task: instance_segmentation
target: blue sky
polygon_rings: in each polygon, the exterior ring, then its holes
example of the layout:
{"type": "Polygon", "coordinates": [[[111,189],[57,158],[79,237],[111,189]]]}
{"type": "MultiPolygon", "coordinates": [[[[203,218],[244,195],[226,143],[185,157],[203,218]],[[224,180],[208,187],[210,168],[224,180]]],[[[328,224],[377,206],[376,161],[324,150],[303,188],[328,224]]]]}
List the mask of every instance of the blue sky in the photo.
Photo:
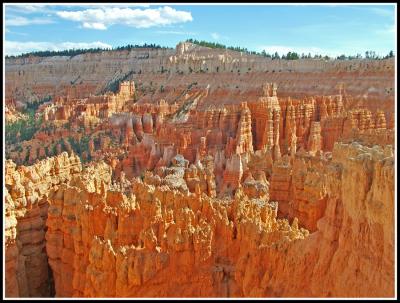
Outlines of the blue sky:
{"type": "Polygon", "coordinates": [[[389,5],[273,5],[131,5],[127,4],[115,5],[33,5],[29,3],[24,5],[5,4],[5,54],[11,55],[40,50],[59,50],[68,48],[111,47],[133,44],[154,43],[164,46],[174,47],[179,42],[190,38],[222,43],[228,46],[239,46],[258,51],[265,50],[270,53],[277,51],[281,54],[290,51],[336,56],[341,54],[352,55],[359,53],[363,55],[368,49],[385,56],[391,49],[396,52],[395,5],[389,5]]]}

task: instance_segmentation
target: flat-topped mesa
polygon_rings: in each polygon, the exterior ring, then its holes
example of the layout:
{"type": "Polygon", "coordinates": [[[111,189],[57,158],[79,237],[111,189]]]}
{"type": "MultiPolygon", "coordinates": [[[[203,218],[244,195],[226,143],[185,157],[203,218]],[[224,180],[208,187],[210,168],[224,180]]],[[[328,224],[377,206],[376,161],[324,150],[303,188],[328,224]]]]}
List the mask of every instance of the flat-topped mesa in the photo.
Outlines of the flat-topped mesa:
{"type": "Polygon", "coordinates": [[[325,185],[327,172],[326,170],[329,163],[325,156],[318,151],[318,153],[310,152],[303,154],[298,154],[293,160],[290,185],[291,198],[289,203],[290,207],[284,217],[293,218],[298,218],[301,226],[303,226],[313,232],[317,229],[317,222],[324,214],[326,206],[326,187],[325,185]]]}

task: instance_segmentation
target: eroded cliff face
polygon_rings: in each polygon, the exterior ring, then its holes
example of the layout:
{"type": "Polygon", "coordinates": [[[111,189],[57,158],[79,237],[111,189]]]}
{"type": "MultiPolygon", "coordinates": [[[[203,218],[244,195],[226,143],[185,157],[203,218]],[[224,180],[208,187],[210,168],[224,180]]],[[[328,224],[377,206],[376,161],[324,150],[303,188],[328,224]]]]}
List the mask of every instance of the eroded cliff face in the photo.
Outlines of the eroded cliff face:
{"type": "Polygon", "coordinates": [[[358,61],[274,60],[227,51],[213,50],[183,43],[174,50],[139,50],[80,55],[70,58],[35,58],[9,60],[6,66],[7,109],[5,207],[6,297],[385,297],[394,296],[394,141],[393,62],[389,60],[358,61]],[[53,100],[31,106],[34,110],[23,110],[21,101],[54,94],[53,100]],[[278,83],[270,83],[267,79],[276,79],[278,83]]]}
{"type": "MultiPolygon", "coordinates": [[[[356,143],[348,144],[336,143],[333,152],[331,164],[326,166],[324,174],[307,176],[306,180],[315,180],[309,185],[314,186],[319,182],[324,183],[326,196],[326,210],[321,219],[317,221],[317,230],[304,241],[299,241],[288,250],[284,258],[276,258],[270,254],[261,256],[256,253],[251,260],[255,262],[266,260],[273,267],[267,284],[275,284],[279,290],[275,295],[302,296],[313,295],[343,297],[381,297],[394,295],[393,279],[394,275],[393,258],[394,224],[394,182],[394,161],[391,148],[382,149],[378,147],[367,148],[356,143]]],[[[300,201],[299,207],[305,201],[300,201]]]]}
{"type": "Polygon", "coordinates": [[[11,161],[6,161],[5,174],[5,252],[6,282],[6,296],[13,297],[44,297],[49,296],[54,292],[51,288],[51,272],[47,260],[45,234],[47,229],[46,224],[49,205],[46,198],[52,188],[69,180],[71,176],[80,172],[82,168],[79,158],[75,156],[69,157],[66,152],[59,156],[41,161],[34,165],[28,167],[22,166],[18,167],[11,161]]]}
{"type": "Polygon", "coordinates": [[[6,99],[25,102],[49,95],[54,96],[58,95],[82,98],[105,91],[114,81],[130,77],[144,89],[151,87],[147,98],[154,100],[164,99],[170,103],[187,87],[183,83],[196,83],[203,88],[211,86],[210,98],[219,96],[231,102],[239,103],[252,97],[265,81],[279,83],[282,96],[303,97],[309,95],[331,95],[335,93],[339,82],[344,85],[348,94],[356,97],[355,101],[373,110],[377,110],[377,104],[388,113],[393,112],[394,90],[394,59],[376,60],[337,60],[327,61],[322,59],[278,60],[226,50],[205,48],[188,43],[179,43],[175,49],[134,49],[130,51],[114,51],[91,54],[83,54],[71,57],[53,57],[43,58],[35,57],[20,59],[7,59],[5,67],[6,85],[6,99]]]}
{"type": "Polygon", "coordinates": [[[242,243],[250,230],[254,229],[255,245],[263,239],[270,243],[287,236],[283,241],[291,241],[298,238],[304,238],[307,234],[306,230],[291,227],[286,220],[276,220],[276,208],[264,201],[237,198],[236,200],[223,202],[207,197],[170,189],[168,185],[156,186],[138,181],[132,183],[133,194],[127,196],[112,189],[105,189],[108,184],[93,177],[93,185],[87,176],[83,174],[82,179],[76,182],[89,186],[85,189],[70,186],[60,187],[54,194],[54,198],[50,197],[48,242],[50,264],[60,272],[55,277],[57,296],[113,297],[160,296],[233,296],[241,294],[241,290],[237,287],[233,277],[235,254],[240,253],[242,243]],[[67,247],[60,241],[50,241],[61,237],[71,239],[67,247]],[[69,204],[67,211],[65,201],[74,201],[75,208],[69,204]]]}
{"type": "Polygon", "coordinates": [[[294,219],[277,219],[280,204],[272,195],[276,183],[272,179],[270,200],[266,195],[251,199],[240,185],[233,198],[219,199],[211,196],[216,181],[211,173],[211,159],[189,166],[182,156],[173,158],[171,167],[161,167],[143,178],[112,180],[112,168],[103,162],[90,165],[82,170],[78,159],[65,153],[40,164],[48,168],[38,174],[38,165],[16,168],[11,162],[7,162],[6,194],[7,296],[45,296],[46,276],[42,274],[48,258],[55,285],[55,295],[59,297],[180,297],[184,296],[227,297],[389,297],[394,295],[394,181],[394,161],[392,147],[368,147],[357,144],[336,143],[331,155],[296,154],[291,161],[287,155],[273,166],[288,162],[294,169],[289,187],[289,199],[294,219]],[[47,205],[47,218],[41,217],[39,204],[47,205]],[[20,184],[29,184],[30,191],[24,193],[20,184]],[[306,199],[298,191],[302,186],[308,194],[306,199]],[[315,205],[325,210],[316,215],[314,211],[315,205]],[[37,209],[36,215],[28,214],[30,208],[37,209]],[[30,247],[30,258],[27,262],[26,247],[30,247]],[[299,226],[310,225],[312,233],[299,226]],[[14,228],[28,221],[24,228],[14,228]]]}
{"type": "Polygon", "coordinates": [[[339,140],[356,140],[367,145],[382,144],[380,145],[394,144],[394,118],[381,110],[373,111],[358,106],[354,107],[349,96],[340,94],[336,95],[308,97],[297,99],[278,96],[276,83],[264,83],[252,98],[239,104],[219,103],[209,104],[209,89],[191,89],[171,104],[162,99],[155,103],[135,102],[136,89],[133,81],[120,82],[119,91],[86,98],[58,97],[52,102],[41,104],[35,115],[35,132],[29,140],[25,139],[30,132],[15,131],[15,136],[6,139],[13,143],[6,145],[6,156],[18,164],[33,164],[36,160],[56,155],[64,151],[76,150],[84,160],[104,160],[113,166],[113,170],[118,177],[122,170],[129,178],[141,175],[146,170],[152,170],[156,167],[168,165],[173,156],[180,153],[191,163],[208,155],[213,156],[216,162],[218,189],[224,174],[232,183],[239,182],[238,161],[232,158],[240,155],[245,177],[249,156],[260,150],[268,149],[274,161],[286,154],[293,156],[300,148],[313,153],[332,151],[335,142],[339,140]],[[229,161],[229,170],[224,168],[229,161]]]}

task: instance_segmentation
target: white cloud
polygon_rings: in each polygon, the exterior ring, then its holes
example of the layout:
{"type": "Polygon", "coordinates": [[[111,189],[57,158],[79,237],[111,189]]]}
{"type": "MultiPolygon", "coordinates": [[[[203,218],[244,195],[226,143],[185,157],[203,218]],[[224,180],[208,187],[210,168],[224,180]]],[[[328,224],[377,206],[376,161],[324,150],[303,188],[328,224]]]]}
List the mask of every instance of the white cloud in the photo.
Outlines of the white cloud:
{"type": "MultiPolygon", "coordinates": [[[[111,6],[122,7],[122,8],[131,7],[142,7],[146,8],[150,7],[150,4],[140,3],[119,3],[121,4],[112,3],[111,6]]],[[[98,5],[104,7],[103,3],[102,5],[98,5]]]]}
{"type": "Polygon", "coordinates": [[[81,22],[83,27],[87,28],[104,30],[111,25],[118,24],[122,24],[138,28],[147,28],[155,26],[163,26],[178,23],[192,21],[193,19],[190,12],[176,10],[173,8],[167,6],[154,9],[137,9],[113,7],[107,7],[74,11],[62,11],[55,13],[61,18],[72,21],[81,22]]]}
{"type": "Polygon", "coordinates": [[[122,8],[137,7],[141,7],[146,8],[150,7],[150,4],[146,4],[130,3],[108,3],[94,4],[96,3],[90,4],[88,3],[84,5],[68,5],[65,7],[71,8],[75,8],[79,7],[79,9],[88,9],[99,8],[110,7],[108,8],[117,7],[122,8]]]}
{"type": "Polygon", "coordinates": [[[92,23],[84,22],[82,26],[85,28],[101,30],[105,30],[107,29],[105,25],[101,23],[94,22],[92,23]]]}
{"type": "MultiPolygon", "coordinates": [[[[6,12],[11,13],[9,12],[25,14],[44,13],[53,13],[60,8],[60,5],[46,4],[33,4],[29,5],[23,4],[23,5],[11,3],[5,4],[6,12]]],[[[125,8],[126,7],[144,7],[146,8],[150,6],[150,4],[141,3],[137,3],[129,4],[131,3],[116,4],[112,3],[108,4],[104,3],[102,4],[97,4],[75,5],[62,5],[62,7],[70,8],[74,9],[78,7],[79,9],[100,8],[106,7],[104,6],[125,8]]]]}
{"type": "Polygon", "coordinates": [[[8,19],[6,19],[5,24],[6,22],[6,26],[23,26],[37,24],[49,24],[54,23],[54,21],[50,19],[46,18],[35,18],[29,19],[24,17],[16,16],[17,17],[12,17],[8,19]]]}
{"type": "Polygon", "coordinates": [[[212,38],[216,40],[217,40],[221,37],[220,36],[219,34],[214,32],[215,33],[211,33],[212,38]]]}
{"type": "Polygon", "coordinates": [[[5,55],[17,55],[34,51],[44,51],[48,50],[53,51],[58,51],[75,48],[76,49],[99,48],[111,48],[112,46],[108,44],[99,41],[86,43],[87,42],[64,42],[60,43],[48,42],[27,42],[9,41],[5,41],[5,55]]]}
{"type": "Polygon", "coordinates": [[[6,9],[6,13],[10,12],[26,14],[51,12],[53,11],[49,8],[52,6],[48,5],[41,5],[37,4],[27,5],[5,4],[6,9]]]}
{"type": "Polygon", "coordinates": [[[155,33],[162,34],[167,34],[184,35],[196,35],[196,33],[192,32],[176,31],[167,31],[161,30],[159,31],[155,31],[155,33]]]}

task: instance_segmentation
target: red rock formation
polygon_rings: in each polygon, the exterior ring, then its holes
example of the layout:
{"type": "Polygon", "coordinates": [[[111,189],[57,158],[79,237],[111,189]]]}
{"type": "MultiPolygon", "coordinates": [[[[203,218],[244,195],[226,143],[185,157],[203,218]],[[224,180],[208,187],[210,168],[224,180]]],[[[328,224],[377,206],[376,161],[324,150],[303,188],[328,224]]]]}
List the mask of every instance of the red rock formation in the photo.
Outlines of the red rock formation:
{"type": "MultiPolygon", "coordinates": [[[[41,140],[45,153],[32,141],[27,164],[50,155],[55,146],[47,143],[49,136],[64,138],[71,135],[71,130],[79,133],[79,127],[84,127],[85,135],[103,137],[111,130],[113,137],[118,138],[108,151],[115,154],[128,151],[122,157],[131,159],[123,161],[127,165],[134,167],[135,160],[140,162],[133,171],[133,175],[139,175],[147,167],[153,167],[158,163],[165,148],[170,145],[193,164],[198,154],[202,157],[208,154],[215,156],[217,150],[224,149],[225,157],[229,158],[235,153],[251,153],[252,147],[256,150],[262,148],[271,149],[273,160],[279,159],[281,153],[293,156],[298,149],[331,151],[335,142],[340,139],[345,140],[356,137],[361,138],[366,143],[370,142],[376,132],[371,130],[385,128],[385,118],[382,112],[373,113],[365,109],[354,109],[345,113],[342,95],[297,99],[277,98],[276,85],[265,84],[261,97],[256,101],[242,102],[243,105],[229,104],[215,106],[205,105],[203,101],[209,98],[208,91],[202,95],[201,89],[185,98],[190,101],[193,96],[197,96],[198,110],[191,109],[188,118],[185,122],[173,122],[176,112],[181,112],[186,103],[169,104],[162,98],[157,104],[145,103],[129,103],[132,96],[129,86],[134,87],[133,82],[128,82],[127,88],[119,88],[125,91],[114,95],[93,96],[80,100],[58,97],[54,103],[42,107],[38,114],[47,115],[49,120],[43,124],[43,128],[55,127],[56,131],[40,131],[35,134],[35,139],[41,140]],[[144,134],[152,135],[158,147],[147,144],[145,150],[139,151],[142,147],[135,147],[138,152],[137,156],[130,153],[130,148],[143,140],[144,134]],[[319,148],[318,130],[311,127],[315,123],[321,123],[321,147],[319,148]],[[70,120],[57,120],[55,109],[62,111],[62,116],[70,120]],[[99,108],[107,103],[108,114],[104,116],[99,108]],[[59,130],[59,123],[68,123],[67,129],[59,130]],[[134,111],[134,116],[126,112],[115,113],[115,110],[134,111]],[[152,160],[145,159],[152,152],[152,160]],[[251,126],[246,120],[252,120],[251,126]]],[[[99,160],[103,158],[101,149],[95,153],[90,142],[90,149],[81,152],[85,159],[99,160]]],[[[9,156],[16,161],[24,162],[22,153],[8,152],[9,156]]],[[[70,153],[71,148],[65,145],[57,148],[57,154],[66,149],[70,153]]],[[[128,167],[126,171],[130,177],[132,169],[128,167]]],[[[390,144],[390,134],[385,136],[390,144]]]]}
{"type": "Polygon", "coordinates": [[[268,84],[268,83],[263,86],[263,94],[257,102],[253,102],[248,104],[251,112],[252,120],[253,138],[256,150],[263,149],[271,149],[275,160],[280,158],[279,134],[280,112],[280,108],[276,92],[277,88],[276,84],[268,84]]]}
{"type": "MultiPolygon", "coordinates": [[[[145,182],[133,179],[132,184],[122,178],[119,185],[111,181],[111,167],[102,162],[88,167],[80,174],[79,167],[68,165],[66,155],[46,162],[48,169],[36,179],[47,187],[43,189],[48,195],[46,250],[54,277],[56,297],[138,297],[145,296],[168,297],[180,296],[315,297],[337,297],[392,296],[394,292],[393,183],[393,149],[369,148],[354,144],[335,144],[331,160],[319,160],[312,156],[296,156],[293,166],[294,197],[298,203],[298,215],[302,217],[301,207],[317,203],[323,197],[326,208],[316,225],[315,233],[309,235],[307,230],[299,228],[302,219],[295,218],[290,226],[287,220],[276,219],[278,209],[276,204],[267,202],[264,197],[249,199],[240,188],[230,202],[209,197],[202,189],[207,189],[202,175],[202,164],[189,167],[182,157],[175,157],[171,168],[164,168],[161,177],[150,173],[145,178],[145,182]],[[195,193],[182,190],[187,181],[195,193]],[[53,169],[56,175],[50,177],[49,172],[53,169]],[[359,183],[351,182],[355,177],[359,183]]],[[[18,245],[15,239],[24,243],[23,230],[12,232],[21,217],[13,215],[18,209],[25,211],[16,203],[21,195],[14,195],[20,183],[16,178],[20,175],[9,161],[6,177],[7,193],[6,203],[8,226],[6,235],[8,256],[6,284],[11,297],[18,281],[18,294],[23,293],[24,285],[36,289],[19,281],[14,274],[25,270],[18,264],[18,253],[11,253],[18,245]]],[[[247,184],[264,177],[248,175],[247,184]]],[[[35,180],[34,170],[28,168],[23,176],[30,175],[35,180]]],[[[37,239],[32,231],[28,240],[43,239],[44,233],[37,239]]],[[[38,271],[30,266],[30,275],[36,275],[38,271]]],[[[22,195],[31,201],[32,194],[22,195]]],[[[28,230],[35,230],[30,222],[28,230]]],[[[310,208],[305,208],[306,213],[310,214],[310,208]]],[[[282,163],[290,159],[282,157],[282,163]]]]}
{"type": "Polygon", "coordinates": [[[144,133],[153,133],[153,119],[151,115],[152,114],[144,114],[143,117],[143,129],[144,133]]]}
{"type": "Polygon", "coordinates": [[[290,206],[289,211],[286,215],[286,217],[293,218],[297,217],[303,226],[312,232],[317,229],[317,222],[324,214],[326,206],[326,186],[323,177],[326,173],[324,169],[327,165],[326,161],[317,157],[311,158],[298,156],[295,160],[292,167],[292,181],[291,188],[292,200],[289,202],[290,206]]]}
{"type": "Polygon", "coordinates": [[[380,110],[381,111],[377,111],[376,113],[375,128],[378,129],[386,129],[386,120],[384,112],[380,110]]]}
{"type": "Polygon", "coordinates": [[[393,213],[393,158],[386,157],[382,149],[369,149],[356,144],[337,144],[334,149],[332,162],[328,174],[316,178],[326,179],[327,189],[326,211],[317,224],[317,231],[302,241],[296,241],[293,246],[283,246],[280,251],[286,251],[282,254],[278,254],[267,247],[261,248],[247,258],[239,265],[244,288],[249,296],[293,296],[297,297],[310,296],[335,297],[378,297],[394,295],[393,270],[393,213]],[[269,266],[270,270],[263,270],[269,266]]]}
{"type": "Polygon", "coordinates": [[[331,94],[336,93],[338,81],[345,87],[347,93],[360,100],[360,105],[365,105],[373,111],[381,107],[387,114],[394,110],[394,58],[382,60],[328,60],[318,59],[278,60],[227,50],[211,49],[194,45],[182,48],[178,45],[176,49],[133,49],[129,51],[113,51],[94,54],[89,53],[64,59],[35,57],[27,58],[7,58],[5,72],[7,83],[5,92],[7,99],[13,99],[24,101],[48,95],[67,95],[66,86],[71,87],[69,93],[72,98],[87,98],[90,93],[97,94],[108,87],[118,78],[130,75],[144,87],[151,86],[157,88],[152,97],[156,100],[163,98],[169,103],[185,89],[179,92],[173,91],[185,83],[197,82],[199,87],[205,87],[209,84],[214,88],[220,87],[229,87],[231,101],[237,100],[243,97],[250,99],[256,89],[265,82],[280,82],[282,96],[297,96],[331,94]],[[241,91],[247,96],[235,93],[238,82],[241,91]],[[166,79],[165,72],[172,76],[166,79]],[[136,57],[141,60],[131,60],[136,57]]]}
{"type": "Polygon", "coordinates": [[[243,175],[243,169],[242,160],[241,156],[237,154],[233,154],[232,157],[227,159],[226,162],[226,167],[223,174],[223,183],[221,191],[222,194],[229,194],[233,192],[239,187],[241,179],[243,175]]]}
{"type": "MultiPolygon", "coordinates": [[[[147,49],[123,54],[142,59],[120,67],[113,77],[96,78],[104,72],[103,55],[78,56],[65,66],[76,71],[75,60],[97,61],[93,82],[67,87],[62,82],[48,85],[41,75],[35,84],[25,77],[6,72],[13,80],[5,89],[13,98],[6,98],[8,122],[21,110],[18,98],[28,99],[51,90],[56,97],[40,106],[30,127],[37,130],[31,139],[23,141],[28,135],[23,128],[16,135],[17,143],[6,146],[6,156],[22,166],[16,166],[10,159],[6,163],[5,202],[6,295],[19,297],[45,296],[70,297],[185,297],[343,297],[392,296],[394,292],[393,274],[394,136],[393,95],[372,91],[372,95],[361,99],[366,85],[360,78],[379,87],[389,82],[390,61],[380,60],[366,67],[363,60],[350,63],[359,68],[357,74],[349,71],[348,63],[268,60],[245,55],[238,57],[228,49],[221,57],[216,51],[183,43],[175,51],[161,50],[159,54],[147,49]],[[118,93],[100,92],[130,75],[135,81],[120,82],[118,93]],[[337,95],[337,78],[344,79],[337,95]],[[14,81],[25,85],[17,90],[14,81]],[[40,161],[51,155],[59,156],[40,161]]],[[[53,63],[31,58],[22,64],[17,59],[14,63],[31,76],[39,60],[44,72],[53,63]]],[[[107,73],[113,70],[116,63],[107,56],[107,73]]]]}
{"type": "Polygon", "coordinates": [[[236,136],[236,152],[237,154],[241,154],[251,152],[253,152],[252,136],[251,125],[251,114],[249,109],[248,108],[246,103],[245,102],[242,106],[241,117],[238,124],[238,128],[236,136]]]}
{"type": "Polygon", "coordinates": [[[290,189],[291,185],[291,180],[292,168],[290,163],[288,157],[283,157],[278,161],[274,162],[271,178],[270,185],[270,201],[276,201],[280,204],[278,209],[280,214],[287,215],[289,212],[289,204],[291,197],[290,189]]]}
{"type": "MultiPolygon", "coordinates": [[[[84,123],[90,123],[97,120],[92,118],[106,118],[115,113],[121,112],[125,105],[127,103],[133,99],[135,93],[134,82],[132,81],[127,81],[125,82],[121,82],[119,86],[119,90],[117,94],[109,93],[103,95],[95,96],[90,94],[87,98],[82,98],[72,97],[68,95],[65,98],[61,96],[56,97],[53,104],[49,104],[46,106],[39,109],[43,112],[44,119],[45,121],[54,120],[72,120],[76,121],[80,119],[84,121],[84,123]]],[[[73,94],[74,97],[77,94],[73,94]]]]}
{"type": "Polygon", "coordinates": [[[80,173],[81,165],[78,158],[74,155],[69,158],[66,152],[57,157],[43,160],[30,167],[17,167],[10,161],[6,162],[6,186],[7,190],[6,197],[7,212],[6,235],[6,267],[8,271],[6,289],[7,296],[28,297],[45,297],[51,295],[47,257],[45,249],[45,226],[48,213],[48,202],[46,197],[55,185],[66,182],[75,174],[80,173]]]}
{"type": "Polygon", "coordinates": [[[322,145],[321,130],[320,122],[312,122],[310,130],[308,145],[307,149],[312,153],[314,154],[322,149],[322,145]]]}
{"type": "MultiPolygon", "coordinates": [[[[245,232],[259,221],[265,234],[271,236],[270,241],[289,231],[290,239],[301,238],[307,235],[306,231],[292,228],[286,222],[273,219],[276,215],[273,207],[267,204],[255,204],[238,197],[228,210],[204,196],[184,195],[173,192],[162,186],[151,187],[145,183],[135,181],[133,185],[134,196],[127,196],[113,192],[107,180],[110,176],[106,167],[97,166],[94,171],[88,170],[81,177],[71,181],[71,186],[62,186],[50,197],[51,203],[48,222],[48,247],[51,252],[50,264],[59,274],[55,275],[57,296],[143,296],[149,291],[156,296],[193,295],[199,294],[212,296],[227,293],[222,271],[230,269],[228,264],[214,265],[219,255],[225,255],[228,260],[235,256],[229,253],[229,247],[237,249],[240,242],[246,239],[245,232]],[[179,269],[180,275],[173,283],[177,285],[190,285],[187,287],[173,287],[168,281],[169,273],[179,269]],[[57,241],[57,234],[69,236],[71,230],[75,230],[69,246],[57,241]],[[266,225],[272,218],[274,233],[268,232],[266,225]],[[58,196],[75,202],[71,204],[59,203],[58,196]],[[84,202],[79,194],[82,189],[90,198],[84,202]],[[242,215],[255,221],[249,224],[241,220],[242,215]],[[161,279],[170,286],[158,286],[156,280],[161,279]],[[215,254],[212,247],[219,247],[220,253],[215,254]],[[236,245],[228,243],[235,238],[239,241],[236,245]],[[99,224],[92,224],[94,217],[99,224]],[[236,235],[234,225],[238,226],[236,235]],[[188,202],[189,208],[183,207],[188,202]],[[99,222],[107,222],[105,226],[99,222]],[[203,286],[199,289],[200,281],[203,286]]],[[[240,288],[235,285],[234,276],[229,274],[229,288],[236,289],[232,294],[240,295],[240,288]]]]}

